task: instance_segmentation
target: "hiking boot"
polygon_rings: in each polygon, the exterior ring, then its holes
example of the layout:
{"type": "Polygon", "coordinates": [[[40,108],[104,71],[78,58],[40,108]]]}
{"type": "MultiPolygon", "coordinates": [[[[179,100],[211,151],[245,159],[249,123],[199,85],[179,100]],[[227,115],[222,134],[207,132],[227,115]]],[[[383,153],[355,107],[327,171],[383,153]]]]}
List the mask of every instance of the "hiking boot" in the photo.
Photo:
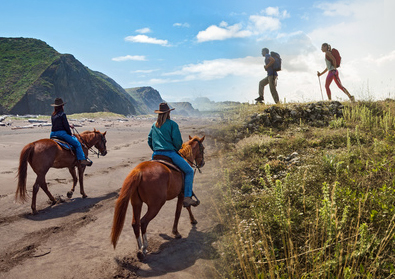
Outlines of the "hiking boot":
{"type": "Polygon", "coordinates": [[[350,96],[350,98],[351,102],[355,102],[355,97],[354,96],[350,96]]]}
{"type": "Polygon", "coordinates": [[[82,166],[90,166],[94,163],[92,161],[88,159],[83,159],[85,160],[81,160],[79,161],[82,166]]]}
{"type": "Polygon", "coordinates": [[[265,100],[262,98],[264,97],[260,96],[254,100],[257,102],[258,104],[258,102],[261,103],[265,100]]]}
{"type": "Polygon", "coordinates": [[[196,201],[191,198],[193,197],[184,197],[183,204],[184,207],[192,206],[196,206],[200,204],[196,201]]]}

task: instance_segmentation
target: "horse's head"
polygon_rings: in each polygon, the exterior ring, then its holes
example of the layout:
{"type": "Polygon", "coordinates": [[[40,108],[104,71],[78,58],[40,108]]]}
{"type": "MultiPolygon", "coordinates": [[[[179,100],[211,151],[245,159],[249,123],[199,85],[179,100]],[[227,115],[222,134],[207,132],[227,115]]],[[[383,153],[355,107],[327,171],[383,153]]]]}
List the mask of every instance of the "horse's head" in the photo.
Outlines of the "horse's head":
{"type": "Polygon", "coordinates": [[[102,133],[99,131],[95,129],[94,128],[95,138],[96,139],[94,145],[98,150],[100,153],[100,155],[104,156],[107,154],[106,143],[107,141],[105,137],[106,133],[107,132],[102,133]]]}
{"type": "Polygon", "coordinates": [[[204,156],[204,147],[202,143],[204,141],[205,137],[204,135],[202,138],[200,138],[196,136],[192,138],[193,137],[189,136],[191,143],[193,158],[196,163],[196,167],[199,168],[204,166],[205,165],[204,156]]]}

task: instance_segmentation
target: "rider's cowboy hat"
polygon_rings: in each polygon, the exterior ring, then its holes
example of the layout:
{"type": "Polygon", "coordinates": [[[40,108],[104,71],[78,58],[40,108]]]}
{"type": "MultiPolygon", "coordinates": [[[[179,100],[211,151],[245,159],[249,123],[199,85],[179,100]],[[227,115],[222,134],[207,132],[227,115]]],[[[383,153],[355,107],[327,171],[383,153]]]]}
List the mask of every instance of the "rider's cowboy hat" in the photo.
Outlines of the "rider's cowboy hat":
{"type": "Polygon", "coordinates": [[[58,107],[56,106],[61,106],[65,104],[61,98],[56,98],[54,104],[51,104],[51,106],[58,107]]]}
{"type": "Polygon", "coordinates": [[[155,110],[154,112],[160,114],[168,112],[174,110],[175,108],[170,109],[167,103],[160,103],[159,106],[159,110],[155,110]]]}

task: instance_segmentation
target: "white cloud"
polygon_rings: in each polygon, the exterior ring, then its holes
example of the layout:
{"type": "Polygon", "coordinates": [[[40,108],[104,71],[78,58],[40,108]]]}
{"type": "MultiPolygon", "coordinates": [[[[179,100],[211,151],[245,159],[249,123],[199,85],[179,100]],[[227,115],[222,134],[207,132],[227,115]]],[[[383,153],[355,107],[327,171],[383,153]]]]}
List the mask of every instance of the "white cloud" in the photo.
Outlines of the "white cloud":
{"type": "Polygon", "coordinates": [[[264,72],[262,61],[262,59],[254,57],[249,56],[244,58],[230,59],[223,59],[207,60],[197,64],[191,64],[183,66],[180,70],[164,74],[166,76],[183,76],[182,80],[209,80],[220,79],[224,78],[228,76],[253,76],[260,72],[264,72]]]}
{"type": "Polygon", "coordinates": [[[162,40],[154,38],[149,37],[145,35],[138,35],[134,36],[129,36],[125,38],[125,42],[126,41],[137,43],[141,43],[156,44],[164,46],[169,46],[168,41],[166,40],[162,40]]]}
{"type": "Polygon", "coordinates": [[[149,33],[153,32],[149,29],[151,28],[146,28],[148,27],[136,30],[137,33],[146,34],[144,33],[149,33]]]}
{"type": "Polygon", "coordinates": [[[113,61],[117,61],[118,62],[131,60],[136,61],[146,61],[146,57],[144,56],[140,56],[134,55],[136,56],[129,55],[125,55],[127,56],[123,56],[112,58],[113,61]]]}
{"type": "Polygon", "coordinates": [[[281,28],[281,23],[279,18],[270,17],[257,15],[253,15],[249,17],[249,19],[252,24],[252,28],[254,32],[260,34],[264,33],[268,31],[273,31],[277,30],[281,28]]]}
{"type": "Polygon", "coordinates": [[[221,21],[220,26],[218,26],[212,25],[205,30],[204,31],[200,31],[197,35],[198,42],[201,42],[217,40],[224,40],[232,38],[240,38],[247,37],[251,35],[251,32],[247,30],[241,30],[241,24],[235,24],[229,27],[227,23],[223,21],[222,23],[221,21]]]}
{"type": "Polygon", "coordinates": [[[346,3],[342,1],[343,2],[339,2],[321,3],[316,5],[316,7],[323,10],[324,12],[323,14],[326,16],[352,16],[353,12],[352,4],[350,3],[346,3]]]}
{"type": "Polygon", "coordinates": [[[173,26],[176,27],[180,27],[189,28],[190,27],[189,23],[174,23],[173,26]]]}
{"type": "Polygon", "coordinates": [[[262,11],[265,15],[253,15],[249,16],[248,21],[248,27],[243,29],[243,25],[240,23],[229,26],[227,22],[223,21],[217,26],[213,25],[209,26],[205,31],[201,31],[197,34],[197,38],[198,42],[202,42],[218,40],[224,40],[234,38],[242,38],[249,37],[253,35],[258,35],[263,34],[267,32],[279,30],[281,27],[281,19],[284,19],[290,16],[286,10],[280,11],[278,7],[269,7],[262,11]]]}
{"type": "Polygon", "coordinates": [[[157,69],[152,69],[150,70],[139,70],[131,71],[131,73],[137,73],[146,74],[154,72],[159,70],[157,69]]]}

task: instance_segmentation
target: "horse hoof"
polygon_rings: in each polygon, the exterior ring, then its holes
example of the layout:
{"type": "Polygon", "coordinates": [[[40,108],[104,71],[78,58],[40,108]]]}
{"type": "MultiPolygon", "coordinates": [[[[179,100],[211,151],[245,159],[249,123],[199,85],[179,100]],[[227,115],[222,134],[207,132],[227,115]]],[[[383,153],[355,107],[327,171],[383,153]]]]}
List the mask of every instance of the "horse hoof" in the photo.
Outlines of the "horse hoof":
{"type": "Polygon", "coordinates": [[[81,196],[83,197],[81,198],[85,198],[89,197],[85,194],[81,196]]]}
{"type": "Polygon", "coordinates": [[[178,233],[174,233],[174,235],[175,239],[179,239],[182,238],[181,234],[177,232],[178,233]]]}
{"type": "Polygon", "coordinates": [[[67,196],[70,200],[71,199],[73,195],[73,191],[69,191],[67,192],[67,196]]]}
{"type": "Polygon", "coordinates": [[[196,220],[195,220],[191,221],[192,226],[193,225],[195,225],[199,222],[196,220]]]}
{"type": "Polygon", "coordinates": [[[137,254],[137,258],[141,261],[145,258],[145,256],[140,250],[137,254]]]}

